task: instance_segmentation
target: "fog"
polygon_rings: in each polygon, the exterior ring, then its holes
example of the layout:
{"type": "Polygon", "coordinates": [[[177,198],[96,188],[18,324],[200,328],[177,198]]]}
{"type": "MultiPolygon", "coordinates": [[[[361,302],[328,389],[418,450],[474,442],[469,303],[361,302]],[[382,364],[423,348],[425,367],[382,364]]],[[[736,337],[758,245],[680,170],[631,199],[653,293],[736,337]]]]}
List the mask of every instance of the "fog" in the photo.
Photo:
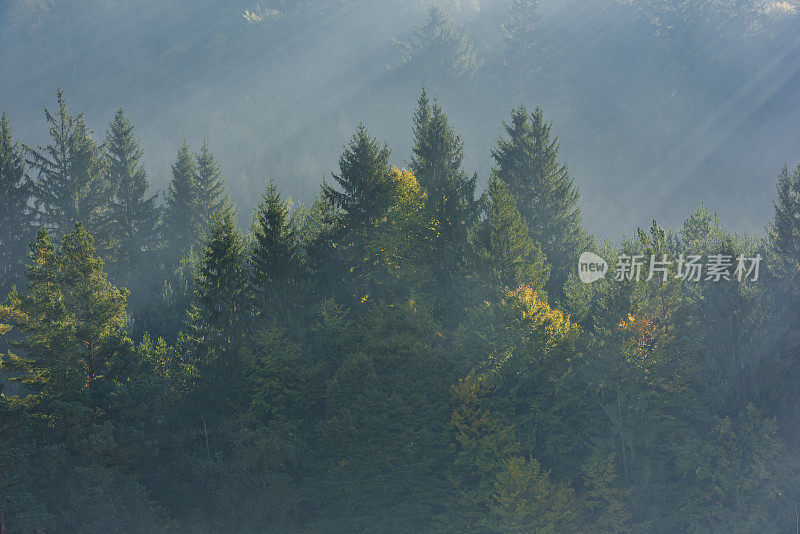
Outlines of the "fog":
{"type": "Polygon", "coordinates": [[[561,153],[582,193],[581,204],[587,227],[595,234],[617,238],[654,219],[671,227],[702,202],[716,210],[732,231],[761,232],[771,213],[776,175],[783,163],[800,160],[800,35],[795,2],[676,3],[675,12],[653,14],[657,3],[604,0],[549,0],[541,2],[543,38],[536,69],[524,83],[500,65],[509,3],[502,0],[440,2],[458,29],[470,37],[480,66],[474,76],[454,79],[399,66],[414,25],[423,23],[430,3],[424,1],[224,2],[175,0],[105,1],[7,0],[0,5],[0,108],[7,112],[21,141],[32,146],[47,141],[42,105],[53,107],[55,86],[61,84],[72,112],[83,112],[100,140],[117,107],[122,106],[135,124],[143,145],[149,178],[155,190],[166,186],[170,165],[184,136],[194,149],[206,138],[216,155],[244,218],[271,177],[293,199],[311,202],[322,180],[336,169],[338,155],[360,121],[392,149],[392,163],[403,167],[410,153],[412,111],[422,84],[435,94],[465,142],[465,169],[478,173],[480,189],[489,177],[491,150],[513,105],[541,106],[560,139],[561,153]],[[729,12],[700,8],[723,5],[729,12]]]}
{"type": "Polygon", "coordinates": [[[800,532],[800,126],[800,0],[308,0],[0,0],[0,292],[9,296],[0,303],[0,532],[800,532]]]}

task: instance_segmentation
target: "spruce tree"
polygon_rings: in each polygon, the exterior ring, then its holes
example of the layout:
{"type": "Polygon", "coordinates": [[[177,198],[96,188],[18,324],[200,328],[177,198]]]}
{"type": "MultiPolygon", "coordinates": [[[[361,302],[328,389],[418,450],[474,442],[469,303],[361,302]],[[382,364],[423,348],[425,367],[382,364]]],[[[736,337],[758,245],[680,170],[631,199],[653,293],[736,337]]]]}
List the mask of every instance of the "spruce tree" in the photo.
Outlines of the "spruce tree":
{"type": "Polygon", "coordinates": [[[99,234],[104,211],[113,192],[111,185],[104,180],[102,154],[85,122],[82,114],[75,116],[69,114],[60,86],[56,92],[58,108],[54,114],[45,108],[45,117],[50,126],[51,143],[45,146],[39,146],[38,150],[28,149],[29,156],[28,163],[37,174],[36,195],[41,214],[42,223],[50,229],[62,234],[70,231],[75,223],[81,222],[94,232],[99,234]]]}
{"type": "Polygon", "coordinates": [[[542,290],[549,277],[550,267],[546,265],[540,247],[529,237],[527,225],[520,214],[515,201],[506,184],[501,181],[495,172],[489,184],[487,214],[484,233],[485,245],[493,281],[501,288],[515,289],[522,285],[526,285],[536,290],[542,290]]]}
{"type": "Polygon", "coordinates": [[[196,163],[185,140],[178,151],[175,163],[172,166],[172,178],[167,191],[164,219],[164,239],[167,244],[167,252],[171,261],[175,262],[185,255],[201,236],[204,227],[202,221],[196,163]]]}
{"type": "Polygon", "coordinates": [[[12,363],[32,373],[24,379],[30,385],[34,385],[44,394],[41,399],[59,399],[65,402],[78,402],[85,407],[97,401],[92,394],[114,377],[110,373],[115,359],[129,348],[123,330],[127,291],[111,286],[103,270],[103,261],[95,256],[94,241],[86,229],[78,222],[72,232],[64,236],[60,247],[54,246],[46,229],[41,228],[30,248],[27,276],[30,292],[26,296],[15,290],[10,296],[10,304],[1,308],[2,314],[25,335],[25,340],[15,344],[23,350],[22,355],[11,359],[12,363]]]}
{"type": "Polygon", "coordinates": [[[270,185],[256,209],[255,219],[251,227],[254,242],[250,254],[250,263],[254,289],[263,301],[262,307],[275,300],[285,301],[287,288],[298,272],[299,264],[298,240],[297,231],[290,216],[288,203],[282,201],[279,192],[274,184],[270,185]]]}
{"type": "Polygon", "coordinates": [[[429,8],[425,22],[415,26],[412,40],[400,44],[405,49],[400,68],[409,68],[419,77],[444,81],[473,78],[480,67],[477,55],[470,38],[466,35],[457,31],[452,22],[440,7],[434,4],[429,8]]]}
{"type": "Polygon", "coordinates": [[[521,54],[529,53],[535,50],[538,43],[542,21],[542,17],[539,11],[538,0],[512,0],[509,10],[510,22],[504,27],[506,34],[506,38],[509,42],[513,50],[521,54]]]}
{"type": "Polygon", "coordinates": [[[22,146],[13,139],[13,133],[7,116],[4,112],[0,117],[0,289],[5,295],[12,285],[19,282],[24,273],[27,245],[33,239],[35,232],[35,215],[32,205],[34,193],[33,184],[27,175],[22,146]]]}
{"type": "Polygon", "coordinates": [[[189,313],[188,332],[189,345],[194,363],[199,372],[199,378],[195,392],[200,416],[205,423],[213,422],[214,427],[223,424],[230,408],[237,403],[241,389],[241,364],[239,352],[243,341],[242,334],[245,323],[249,316],[251,302],[248,281],[247,258],[243,239],[237,230],[233,208],[228,207],[214,213],[202,245],[194,279],[194,302],[189,313]]]}
{"type": "Polygon", "coordinates": [[[108,210],[107,230],[112,247],[114,264],[109,267],[116,279],[127,287],[131,287],[149,264],[147,260],[158,245],[157,227],[159,216],[155,195],[147,197],[149,186],[145,170],[141,161],[142,151],[134,133],[134,126],[119,107],[106,135],[105,150],[107,181],[114,185],[115,193],[108,210]]]}
{"type": "Polygon", "coordinates": [[[389,206],[393,197],[391,174],[389,163],[390,151],[386,143],[382,148],[377,140],[371,137],[362,122],[352,137],[339,159],[340,174],[333,174],[341,192],[326,184],[323,185],[323,193],[335,207],[343,211],[345,227],[352,230],[369,225],[382,215],[389,206]]]}
{"type": "Polygon", "coordinates": [[[423,87],[414,116],[414,141],[410,168],[427,194],[426,207],[438,233],[433,241],[433,256],[436,260],[437,280],[449,286],[450,279],[457,275],[457,268],[465,253],[468,230],[476,219],[478,207],[474,195],[477,176],[468,177],[462,168],[463,142],[454,131],[442,109],[435,100],[431,104],[423,87]]]}
{"type": "Polygon", "coordinates": [[[129,457],[137,446],[128,439],[141,435],[141,413],[147,413],[146,403],[138,403],[137,387],[153,375],[137,358],[133,345],[124,330],[127,291],[111,286],[103,270],[103,262],[95,253],[92,237],[79,222],[72,232],[64,236],[59,246],[54,245],[45,229],[41,228],[30,250],[27,295],[15,290],[10,295],[8,304],[0,307],[0,320],[18,331],[11,343],[15,351],[4,356],[3,365],[19,373],[18,378],[27,388],[21,403],[37,427],[28,444],[33,468],[24,474],[53,517],[47,521],[55,531],[107,531],[116,527],[109,518],[127,524],[135,523],[150,531],[155,528],[157,516],[147,499],[145,490],[127,471],[141,459],[129,457]]]}
{"type": "Polygon", "coordinates": [[[223,210],[229,201],[225,191],[225,182],[221,171],[205,139],[200,147],[200,152],[195,155],[197,166],[197,176],[198,198],[200,213],[206,224],[211,221],[213,214],[218,211],[223,210]]]}
{"type": "Polygon", "coordinates": [[[777,202],[774,202],[774,218],[768,227],[768,234],[772,251],[770,270],[797,303],[800,293],[800,238],[800,164],[792,171],[785,164],[780,174],[777,187],[778,191],[777,202]]]}
{"type": "Polygon", "coordinates": [[[539,11],[538,0],[513,0],[509,9],[510,20],[504,27],[506,40],[508,47],[508,64],[523,78],[528,75],[541,55],[542,41],[542,17],[539,11]]]}
{"type": "Polygon", "coordinates": [[[246,256],[243,239],[237,230],[234,212],[230,206],[213,215],[201,248],[199,262],[195,276],[195,303],[192,321],[196,338],[212,352],[223,350],[236,342],[244,320],[248,304],[248,288],[246,256]]]}
{"type": "Polygon", "coordinates": [[[492,154],[495,161],[498,177],[508,185],[517,202],[520,213],[527,222],[532,239],[539,244],[552,268],[547,290],[558,299],[562,297],[564,284],[577,259],[590,240],[583,226],[580,209],[578,205],[580,194],[567,169],[558,159],[558,138],[551,135],[551,123],[545,122],[542,110],[538,108],[531,114],[523,105],[512,110],[511,124],[504,124],[509,139],[500,138],[492,154]]]}

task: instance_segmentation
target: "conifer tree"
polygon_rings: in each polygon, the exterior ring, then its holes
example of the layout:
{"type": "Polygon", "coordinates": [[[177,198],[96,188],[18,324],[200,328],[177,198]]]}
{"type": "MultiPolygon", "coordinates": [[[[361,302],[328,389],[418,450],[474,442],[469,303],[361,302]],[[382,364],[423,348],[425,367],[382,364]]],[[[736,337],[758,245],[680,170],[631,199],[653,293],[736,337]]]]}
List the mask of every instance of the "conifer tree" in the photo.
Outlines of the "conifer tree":
{"type": "Polygon", "coordinates": [[[167,244],[167,251],[172,261],[176,261],[186,254],[202,235],[203,229],[196,164],[185,139],[178,151],[175,163],[172,166],[172,178],[167,191],[164,224],[165,240],[167,244]]]}
{"type": "Polygon", "coordinates": [[[509,22],[504,26],[505,36],[509,49],[511,66],[516,69],[521,69],[524,76],[529,71],[531,63],[540,53],[542,33],[542,17],[539,9],[538,0],[513,0],[509,9],[509,22]]]}
{"type": "Polygon", "coordinates": [[[544,257],[538,245],[533,242],[528,233],[528,229],[517,208],[515,199],[505,184],[495,174],[489,184],[487,214],[484,233],[485,245],[492,276],[499,286],[515,289],[522,285],[526,285],[536,290],[542,290],[549,276],[550,267],[545,265],[544,257]]]}
{"type": "Polygon", "coordinates": [[[206,141],[204,139],[199,153],[195,155],[197,166],[197,181],[200,216],[204,219],[206,224],[211,221],[213,214],[218,211],[223,210],[229,201],[225,191],[225,182],[218,164],[206,141]]]}
{"type": "Polygon", "coordinates": [[[237,230],[234,211],[230,206],[214,213],[202,245],[194,279],[194,302],[189,313],[188,328],[188,346],[192,353],[192,360],[199,373],[199,379],[194,393],[196,406],[203,421],[216,427],[225,423],[225,418],[231,407],[237,403],[241,392],[241,361],[239,353],[242,345],[242,331],[249,316],[251,301],[249,292],[247,258],[243,239],[237,230]]]}
{"type": "Polygon", "coordinates": [[[442,109],[435,100],[431,103],[423,87],[414,116],[414,141],[410,168],[427,194],[427,209],[436,227],[437,235],[433,244],[437,267],[437,279],[446,283],[456,274],[458,265],[464,256],[468,229],[475,221],[478,207],[474,195],[477,176],[468,177],[461,167],[463,155],[463,142],[454,131],[442,109]]]}
{"type": "Polygon", "coordinates": [[[800,296],[800,230],[800,164],[792,171],[785,164],[780,174],[777,187],[778,191],[778,198],[774,205],[774,218],[767,228],[772,251],[771,270],[798,303],[800,296]]]}
{"type": "Polygon", "coordinates": [[[33,184],[27,176],[22,146],[13,139],[13,133],[7,116],[4,112],[0,117],[0,291],[7,292],[13,284],[18,283],[24,273],[27,246],[35,234],[34,223],[35,215],[32,205],[34,192],[33,184]]]}
{"type": "Polygon", "coordinates": [[[287,287],[293,280],[299,268],[299,256],[297,231],[291,219],[288,203],[282,201],[279,192],[274,184],[270,185],[256,209],[255,219],[251,227],[254,241],[250,254],[250,262],[254,288],[257,293],[268,300],[272,298],[285,299],[287,287]]]}
{"type": "Polygon", "coordinates": [[[116,192],[109,207],[107,227],[113,251],[114,264],[111,269],[121,283],[130,288],[135,282],[134,275],[140,276],[147,263],[145,259],[151,257],[158,244],[157,237],[157,228],[159,216],[155,195],[148,197],[148,183],[145,170],[141,161],[142,151],[134,133],[134,126],[119,107],[106,135],[105,150],[107,180],[113,184],[116,192]]]}
{"type": "Polygon", "coordinates": [[[511,124],[504,125],[509,139],[501,138],[492,153],[499,178],[506,183],[517,200],[519,210],[528,225],[532,239],[539,244],[552,268],[550,280],[547,286],[548,293],[560,299],[563,294],[563,288],[570,271],[589,241],[588,236],[582,225],[582,218],[578,204],[580,195],[569,174],[567,167],[558,160],[558,138],[551,135],[551,123],[545,122],[542,110],[538,108],[531,114],[523,105],[512,110],[511,124]]]}
{"type": "Polygon", "coordinates": [[[82,114],[75,116],[69,114],[60,86],[56,92],[58,108],[54,114],[45,108],[45,117],[50,126],[51,143],[36,150],[30,148],[28,163],[37,174],[36,195],[43,225],[62,234],[70,231],[75,223],[81,222],[96,233],[100,228],[103,213],[113,192],[112,186],[103,179],[103,159],[100,149],[92,138],[92,133],[87,127],[82,114]]]}
{"type": "Polygon", "coordinates": [[[11,292],[9,305],[0,308],[4,316],[26,336],[24,341],[17,344],[23,351],[22,355],[10,361],[31,373],[24,381],[46,394],[43,398],[61,399],[66,402],[80,402],[83,407],[98,401],[93,395],[113,378],[111,371],[116,359],[126,352],[128,345],[123,330],[127,291],[111,286],[103,270],[103,261],[95,256],[93,238],[79,222],[72,232],[64,236],[60,247],[54,247],[47,231],[41,227],[31,248],[27,274],[30,290],[30,295],[23,295],[17,291],[11,292]]]}
{"type": "Polygon", "coordinates": [[[237,337],[240,332],[248,305],[246,256],[243,239],[236,227],[234,211],[230,206],[214,213],[201,248],[198,268],[195,277],[195,304],[192,316],[193,331],[199,341],[213,352],[223,350],[238,341],[237,337]]]}
{"type": "Polygon", "coordinates": [[[362,122],[352,137],[339,160],[340,174],[332,174],[342,191],[336,190],[327,184],[323,184],[323,193],[335,207],[343,211],[345,226],[349,229],[361,228],[372,223],[385,212],[393,198],[391,172],[389,165],[390,150],[386,144],[382,148],[377,140],[371,137],[362,122]]]}
{"type": "Polygon", "coordinates": [[[473,78],[477,72],[479,67],[476,52],[469,37],[457,31],[452,22],[438,5],[432,4],[428,11],[425,23],[414,26],[414,35],[411,41],[401,43],[404,53],[400,66],[402,68],[411,68],[417,75],[427,79],[452,80],[473,78]]]}
{"type": "Polygon", "coordinates": [[[59,531],[106,531],[114,528],[109,518],[128,524],[134,521],[148,531],[155,527],[158,515],[148,501],[144,490],[118,460],[136,447],[126,441],[128,436],[138,435],[139,430],[127,426],[132,414],[143,408],[136,399],[137,387],[150,373],[138,360],[131,341],[124,332],[127,290],[111,286],[103,270],[103,261],[96,257],[92,237],[79,222],[57,248],[51,241],[47,231],[42,227],[31,247],[28,271],[28,294],[12,291],[7,305],[0,307],[0,320],[20,331],[10,343],[19,353],[8,353],[3,364],[20,373],[19,380],[26,386],[23,405],[38,428],[28,445],[35,468],[26,474],[38,497],[44,500],[52,517],[53,529],[59,531]]]}

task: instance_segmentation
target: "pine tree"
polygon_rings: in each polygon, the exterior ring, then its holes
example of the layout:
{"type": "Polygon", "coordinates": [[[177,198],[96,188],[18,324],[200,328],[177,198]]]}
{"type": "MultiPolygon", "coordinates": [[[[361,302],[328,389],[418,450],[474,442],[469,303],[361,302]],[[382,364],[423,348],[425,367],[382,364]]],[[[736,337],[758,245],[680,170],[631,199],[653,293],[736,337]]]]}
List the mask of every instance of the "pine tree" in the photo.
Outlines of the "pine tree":
{"type": "Polygon", "coordinates": [[[235,216],[232,208],[228,207],[214,213],[201,249],[199,263],[195,277],[195,309],[192,315],[193,330],[198,340],[212,352],[223,351],[238,341],[248,305],[246,256],[243,239],[236,227],[235,216]]]}
{"type": "Polygon", "coordinates": [[[175,163],[172,166],[172,178],[167,192],[164,219],[164,230],[167,246],[166,250],[170,257],[171,262],[176,262],[187,253],[192,246],[197,243],[202,234],[204,227],[202,219],[196,163],[185,140],[178,151],[175,163]]]}
{"type": "Polygon", "coordinates": [[[250,312],[251,299],[249,292],[247,258],[243,239],[237,230],[234,211],[230,206],[214,213],[202,245],[194,279],[194,301],[188,317],[188,347],[199,376],[193,397],[199,420],[216,428],[226,424],[232,407],[237,405],[241,397],[242,368],[240,355],[243,339],[242,333],[250,312]]]}
{"type": "MultiPolygon", "coordinates": [[[[125,469],[139,460],[130,458],[120,462],[133,448],[126,440],[133,435],[139,435],[140,428],[127,426],[134,414],[145,408],[136,401],[137,385],[149,377],[149,370],[139,364],[131,341],[124,332],[127,290],[112,287],[103,271],[103,261],[96,257],[92,238],[79,222],[72,232],[63,237],[60,246],[54,246],[46,230],[41,228],[31,248],[27,274],[29,290],[27,296],[13,290],[7,305],[0,307],[0,320],[20,331],[10,343],[19,353],[8,353],[3,364],[20,373],[19,380],[27,387],[21,404],[38,426],[34,437],[28,444],[33,469],[26,473],[38,497],[44,500],[56,531],[107,531],[114,528],[109,518],[128,524],[142,525],[145,530],[156,528],[157,514],[148,501],[144,489],[125,469]]],[[[38,503],[32,502],[28,513],[37,511],[38,503]]]]}
{"type": "Polygon", "coordinates": [[[583,465],[586,494],[584,504],[588,523],[601,532],[625,533],[633,530],[630,524],[631,515],[626,502],[631,491],[619,488],[618,476],[615,469],[614,455],[602,456],[596,453],[583,465]]]}
{"type": "Polygon", "coordinates": [[[107,180],[113,184],[116,192],[109,207],[107,227],[113,252],[114,264],[111,269],[116,278],[127,287],[132,287],[148,265],[147,258],[152,258],[152,253],[158,246],[157,228],[159,216],[155,195],[148,197],[148,183],[145,170],[141,161],[142,151],[134,133],[134,126],[119,107],[106,135],[105,150],[107,180]]]}
{"type": "Polygon", "coordinates": [[[778,186],[778,198],[774,205],[775,214],[773,222],[768,225],[768,233],[772,251],[771,270],[793,297],[794,301],[800,303],[800,255],[800,164],[792,172],[785,164],[779,176],[778,186]]]}
{"type": "MultiPolygon", "coordinates": [[[[769,394],[765,395],[775,407],[775,412],[790,418],[799,397],[796,385],[800,372],[800,362],[797,357],[800,346],[800,266],[800,164],[792,170],[785,164],[780,173],[777,186],[778,197],[774,205],[774,219],[767,227],[767,263],[768,299],[764,299],[760,307],[770,307],[768,328],[761,326],[757,330],[766,333],[763,340],[759,340],[759,345],[766,346],[766,350],[758,350],[767,354],[766,362],[762,358],[755,366],[767,380],[762,380],[769,394]]],[[[790,424],[786,430],[787,440],[797,443],[800,436],[800,430],[790,424]]],[[[750,366],[754,360],[749,350],[739,351],[748,356],[743,360],[750,366]]],[[[743,367],[737,371],[744,379],[749,373],[743,367]]],[[[723,336],[725,341],[730,342],[731,335],[723,336]]]]}
{"type": "Polygon", "coordinates": [[[296,228],[290,216],[288,203],[282,201],[276,186],[271,183],[256,209],[256,217],[251,227],[254,240],[250,255],[250,263],[254,289],[261,298],[262,313],[266,306],[287,305],[287,289],[298,273],[299,265],[298,237],[296,228]]]}
{"type": "Polygon", "coordinates": [[[433,243],[433,256],[437,262],[437,279],[449,288],[451,278],[457,275],[457,268],[465,253],[468,230],[476,219],[478,207],[474,197],[477,176],[468,177],[461,167],[463,155],[463,142],[454,131],[442,109],[435,100],[431,104],[423,87],[414,116],[414,141],[410,168],[427,194],[427,209],[436,227],[437,235],[433,243]]]}
{"type": "Polygon", "coordinates": [[[345,357],[325,387],[325,411],[318,430],[323,446],[326,475],[319,505],[335,523],[325,525],[322,530],[339,532],[376,531],[429,532],[430,521],[447,490],[444,479],[436,472],[447,455],[447,436],[444,429],[449,417],[448,388],[453,378],[446,350],[432,322],[425,316],[402,306],[376,305],[349,336],[357,335],[346,349],[345,357]]]}
{"type": "Polygon", "coordinates": [[[493,514],[493,526],[500,531],[509,532],[579,532],[579,501],[575,498],[574,491],[568,484],[553,482],[550,478],[550,473],[541,469],[539,462],[534,458],[511,458],[496,478],[494,501],[491,507],[493,514]]]}
{"type": "Polygon", "coordinates": [[[109,373],[116,357],[126,350],[127,342],[123,332],[127,291],[111,286],[103,270],[103,261],[95,256],[93,238],[79,222],[72,232],[64,236],[60,247],[55,248],[45,228],[40,229],[31,249],[27,276],[31,294],[24,296],[15,290],[10,296],[10,304],[2,308],[2,313],[27,337],[19,345],[25,354],[11,361],[32,373],[24,380],[27,384],[36,386],[49,397],[66,401],[79,401],[85,406],[96,401],[92,394],[113,378],[109,373]]]}
{"type": "Polygon", "coordinates": [[[494,481],[503,468],[506,461],[520,455],[520,445],[512,426],[501,420],[504,414],[494,414],[483,405],[489,388],[485,377],[470,373],[450,388],[455,406],[447,426],[451,437],[451,447],[454,451],[452,464],[448,468],[448,478],[458,496],[450,505],[451,509],[442,518],[448,529],[466,531],[487,525],[491,514],[490,505],[494,503],[494,481]]]}
{"type": "Polygon", "coordinates": [[[204,140],[199,153],[195,155],[197,166],[197,178],[198,196],[200,215],[208,225],[214,213],[223,209],[229,202],[225,189],[225,183],[220,169],[213,154],[210,150],[207,141],[204,140]]]}
{"type": "Polygon", "coordinates": [[[521,285],[526,285],[536,290],[542,290],[549,277],[549,266],[545,265],[543,255],[539,246],[532,241],[528,233],[528,229],[517,208],[515,199],[506,185],[494,173],[488,188],[487,218],[485,222],[484,239],[493,279],[500,288],[516,289],[521,285]]]}
{"type": "Polygon", "coordinates": [[[520,213],[527,222],[532,239],[539,244],[552,267],[551,276],[547,286],[548,293],[559,299],[563,296],[563,288],[570,271],[590,240],[583,226],[579,203],[580,193],[574,185],[566,166],[558,161],[558,139],[551,136],[551,124],[544,121],[542,110],[538,108],[531,114],[523,105],[512,110],[512,123],[504,125],[509,139],[501,138],[492,153],[499,178],[508,185],[517,202],[520,213]]]}
{"type": "Polygon", "coordinates": [[[34,236],[35,213],[32,207],[34,192],[33,184],[26,173],[22,146],[13,140],[13,133],[7,116],[4,112],[0,117],[0,290],[6,294],[13,284],[18,283],[24,273],[27,246],[34,236]]]}
{"type": "Polygon", "coordinates": [[[60,86],[56,92],[58,109],[54,114],[45,108],[45,117],[50,126],[51,144],[40,146],[38,150],[28,149],[30,157],[27,162],[37,173],[36,195],[43,224],[50,229],[62,233],[70,231],[75,223],[81,222],[95,233],[100,229],[103,212],[113,192],[111,185],[104,180],[102,155],[100,149],[92,138],[92,133],[87,127],[82,114],[71,116],[68,111],[60,86]]]}
{"type": "Polygon", "coordinates": [[[434,4],[429,8],[426,21],[414,27],[414,36],[412,40],[400,44],[405,49],[400,68],[410,68],[417,75],[427,79],[447,80],[468,79],[474,77],[479,67],[476,52],[469,37],[457,31],[450,20],[441,8],[434,4]]]}
{"type": "Polygon", "coordinates": [[[338,191],[325,183],[322,191],[335,207],[343,211],[345,226],[349,229],[361,228],[371,224],[386,211],[393,197],[391,174],[389,163],[390,151],[387,145],[381,147],[375,138],[370,137],[362,122],[352,137],[339,160],[340,175],[332,174],[342,191],[338,191]]]}
{"type": "Polygon", "coordinates": [[[505,36],[509,50],[509,64],[523,76],[527,75],[532,69],[532,65],[541,54],[542,38],[542,17],[539,11],[539,0],[513,0],[509,9],[509,23],[504,26],[505,36]]]}

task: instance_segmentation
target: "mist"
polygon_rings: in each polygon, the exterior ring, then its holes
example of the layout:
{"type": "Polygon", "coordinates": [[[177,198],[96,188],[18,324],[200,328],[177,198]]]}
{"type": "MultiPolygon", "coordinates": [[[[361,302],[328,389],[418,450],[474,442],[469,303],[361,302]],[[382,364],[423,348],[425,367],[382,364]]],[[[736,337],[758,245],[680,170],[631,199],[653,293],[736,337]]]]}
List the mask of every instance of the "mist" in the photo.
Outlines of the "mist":
{"type": "Polygon", "coordinates": [[[800,0],[171,0],[0,0],[0,296],[0,534],[23,532],[469,532],[499,534],[509,532],[800,532],[800,27],[800,0]]]}
{"type": "Polygon", "coordinates": [[[429,2],[326,1],[309,7],[299,3],[111,1],[77,2],[10,0],[0,8],[0,102],[24,142],[33,146],[46,138],[42,105],[52,103],[55,86],[62,85],[73,112],[85,112],[88,122],[100,135],[120,105],[137,125],[152,186],[161,190],[168,181],[170,164],[183,137],[194,147],[206,138],[218,158],[237,204],[247,213],[271,178],[293,199],[310,203],[323,179],[329,179],[342,147],[361,120],[392,149],[392,163],[402,167],[409,157],[412,107],[423,83],[437,97],[465,142],[465,168],[485,184],[491,167],[490,152],[513,105],[541,106],[560,140],[561,153],[582,193],[582,208],[587,224],[597,234],[616,238],[653,219],[674,226],[702,202],[716,210],[733,231],[761,232],[770,214],[774,179],[783,162],[798,159],[799,116],[797,15],[794,3],[768,2],[747,21],[727,21],[676,29],[693,35],[702,46],[675,40],[647,15],[644,3],[607,0],[541,2],[546,48],[526,84],[504,74],[497,60],[508,18],[507,1],[441,2],[457,28],[470,36],[481,65],[472,79],[434,78],[399,66],[414,25],[423,23],[429,2]]]}

